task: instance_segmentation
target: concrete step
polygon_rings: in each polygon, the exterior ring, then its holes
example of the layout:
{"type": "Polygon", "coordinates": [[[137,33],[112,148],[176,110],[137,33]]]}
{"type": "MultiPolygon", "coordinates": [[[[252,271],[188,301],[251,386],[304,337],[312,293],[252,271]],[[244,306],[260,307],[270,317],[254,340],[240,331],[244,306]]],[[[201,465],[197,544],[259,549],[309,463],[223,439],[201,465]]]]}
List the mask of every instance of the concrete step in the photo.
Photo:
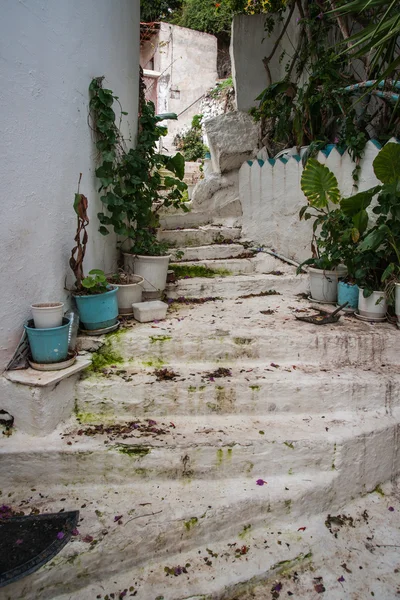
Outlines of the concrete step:
{"type": "Polygon", "coordinates": [[[8,504],[29,514],[32,507],[42,512],[80,509],[79,533],[56,557],[37,572],[4,588],[2,599],[35,600],[68,600],[72,599],[90,600],[115,593],[115,599],[126,588],[128,597],[136,591],[138,599],[147,600],[163,597],[167,600],[204,598],[203,592],[210,592],[210,598],[234,598],[227,591],[239,591],[239,586],[254,577],[254,583],[292,565],[299,567],[306,556],[310,557],[310,548],[315,530],[310,525],[310,520],[333,505],[337,483],[336,473],[305,478],[293,476],[289,487],[285,478],[270,478],[267,484],[258,487],[254,480],[237,479],[220,482],[158,482],[138,483],[133,486],[96,486],[83,487],[72,484],[66,487],[44,486],[35,485],[34,491],[27,488],[6,490],[8,504]],[[188,575],[168,576],[164,569],[187,565],[188,575]],[[297,531],[305,522],[311,533],[297,531]],[[85,536],[91,536],[93,542],[84,541],[85,536]],[[220,575],[216,582],[216,567],[220,575]]]}
{"type": "Polygon", "coordinates": [[[288,294],[305,293],[308,291],[308,277],[305,275],[296,276],[295,274],[270,275],[266,275],[258,273],[249,273],[242,275],[236,275],[210,278],[196,277],[188,279],[181,279],[167,285],[166,292],[167,296],[172,299],[182,297],[191,298],[208,297],[231,298],[237,298],[243,295],[252,294],[256,295],[270,290],[274,290],[280,293],[288,294]]]}
{"type": "Polygon", "coordinates": [[[189,366],[171,361],[165,368],[176,375],[175,380],[157,380],[154,368],[139,369],[128,366],[121,370],[117,367],[105,369],[105,373],[90,373],[78,383],[76,390],[76,410],[82,422],[111,422],[118,419],[150,418],[153,413],[163,418],[168,415],[228,415],[233,414],[256,415],[276,414],[291,415],[312,413],[327,416],[337,411],[367,412],[383,409],[390,415],[394,407],[400,406],[400,375],[392,373],[390,369],[382,368],[376,373],[363,369],[342,368],[338,371],[321,371],[316,367],[300,364],[290,365],[235,363],[226,367],[232,373],[229,377],[209,377],[216,369],[215,363],[194,363],[189,366]]]}
{"type": "Polygon", "coordinates": [[[242,257],[243,255],[248,258],[248,252],[243,245],[235,243],[231,244],[213,244],[204,246],[190,247],[178,247],[174,252],[172,250],[173,262],[207,260],[221,260],[242,257]],[[179,258],[174,255],[179,253],[183,256],[179,258]]]}
{"type": "Polygon", "coordinates": [[[167,214],[160,216],[160,225],[163,230],[175,230],[179,228],[191,228],[206,225],[210,223],[210,215],[200,212],[195,212],[191,211],[186,213],[167,214]]]}
{"type": "Polygon", "coordinates": [[[159,231],[158,236],[158,240],[165,242],[172,248],[181,247],[205,246],[218,243],[223,244],[225,240],[239,240],[241,233],[241,228],[237,227],[222,227],[207,225],[192,229],[186,229],[164,230],[159,231]]]}
{"type": "Polygon", "coordinates": [[[105,429],[97,429],[87,422],[83,425],[74,420],[47,438],[30,439],[30,452],[21,449],[22,439],[17,433],[0,452],[1,460],[0,471],[2,483],[20,485],[30,480],[36,485],[45,483],[51,471],[53,484],[66,485],[71,481],[84,485],[103,483],[120,484],[143,480],[225,479],[235,477],[262,477],[317,472],[329,472],[335,468],[340,470],[342,447],[352,446],[355,440],[365,431],[371,432],[373,426],[382,427],[385,420],[379,422],[375,416],[356,421],[351,413],[335,413],[325,418],[317,416],[310,420],[309,415],[303,414],[291,417],[287,415],[265,416],[232,415],[196,416],[186,417],[171,415],[161,420],[153,414],[149,425],[147,420],[137,421],[136,429],[128,426],[126,421],[105,422],[105,429]]]}
{"type": "MultiPolygon", "coordinates": [[[[188,261],[182,261],[170,264],[170,268],[174,268],[176,266],[180,267],[182,271],[186,268],[187,272],[190,273],[191,268],[200,266],[214,272],[216,276],[222,272],[225,276],[230,275],[237,275],[253,273],[255,272],[255,265],[250,258],[244,258],[240,259],[230,259],[210,260],[188,261]]],[[[183,279],[183,276],[178,277],[183,279]]]]}
{"type": "MultiPolygon", "coordinates": [[[[109,339],[103,364],[129,364],[135,367],[158,367],[170,364],[212,362],[218,367],[223,366],[234,368],[236,362],[249,364],[251,369],[258,364],[268,368],[271,363],[287,366],[302,364],[314,365],[332,370],[337,367],[353,366],[378,369],[383,365],[394,366],[397,370],[400,339],[397,329],[387,323],[373,325],[356,320],[353,316],[343,316],[338,323],[323,326],[297,321],[295,316],[309,314],[311,305],[306,300],[278,295],[263,296],[221,301],[216,300],[197,305],[173,304],[166,320],[160,323],[138,325],[109,339]]],[[[206,297],[212,292],[206,287],[200,296],[206,297]]]]}
{"type": "Polygon", "coordinates": [[[350,413],[332,413],[329,417],[313,415],[251,417],[247,416],[179,417],[172,415],[162,420],[155,417],[149,422],[135,420],[135,428],[124,422],[109,424],[97,434],[95,426],[81,425],[73,420],[46,438],[29,438],[16,433],[0,451],[0,473],[2,489],[28,485],[34,487],[46,485],[50,481],[55,485],[78,484],[82,485],[111,484],[122,485],[127,483],[199,480],[204,481],[221,481],[234,477],[258,480],[278,476],[286,477],[288,484],[293,475],[308,475],[335,472],[359,485],[370,485],[374,480],[387,481],[400,471],[400,453],[397,443],[397,435],[400,419],[400,409],[394,409],[392,416],[386,416],[384,411],[377,411],[372,415],[361,416],[350,413]]]}
{"type": "Polygon", "coordinates": [[[210,216],[205,213],[199,212],[195,212],[191,211],[186,213],[167,214],[160,216],[160,225],[163,230],[174,230],[180,228],[186,229],[189,228],[198,227],[201,225],[206,225],[210,223],[210,216]]]}

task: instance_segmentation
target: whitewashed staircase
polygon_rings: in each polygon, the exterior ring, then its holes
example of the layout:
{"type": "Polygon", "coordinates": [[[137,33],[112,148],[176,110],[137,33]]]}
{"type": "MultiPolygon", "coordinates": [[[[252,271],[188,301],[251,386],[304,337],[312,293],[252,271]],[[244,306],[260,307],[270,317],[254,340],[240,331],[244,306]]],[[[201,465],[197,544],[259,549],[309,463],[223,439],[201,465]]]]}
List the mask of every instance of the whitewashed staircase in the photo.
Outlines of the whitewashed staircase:
{"type": "Polygon", "coordinates": [[[311,536],[297,534],[299,526],[318,515],[340,509],[345,503],[399,474],[400,377],[397,369],[400,344],[398,332],[388,324],[372,325],[344,316],[338,324],[320,327],[295,320],[310,304],[296,294],[306,291],[306,276],[295,277],[294,268],[265,255],[241,259],[240,229],[218,230],[234,244],[217,244],[221,239],[215,227],[165,231],[161,235],[177,247],[185,247],[185,259],[232,271],[232,276],[181,280],[167,288],[169,298],[221,298],[198,304],[172,303],[166,322],[137,325],[109,337],[94,358],[97,369],[86,372],[76,388],[76,413],[52,435],[34,439],[17,432],[1,444],[0,467],[2,501],[28,513],[33,507],[43,511],[77,509],[81,511],[80,533],[53,561],[36,573],[0,591],[1,600],[89,599],[127,592],[143,600],[167,600],[231,598],[285,568],[305,562],[315,546],[311,536]],[[266,537],[278,528],[284,543],[265,554],[266,537]],[[220,256],[221,249],[237,247],[237,255],[220,256]],[[97,424],[107,428],[102,434],[88,435],[97,424]],[[168,575],[164,567],[179,568],[177,576],[168,575]],[[158,379],[163,368],[171,380],[158,379]],[[138,429],[123,426],[135,420],[138,429]]]}

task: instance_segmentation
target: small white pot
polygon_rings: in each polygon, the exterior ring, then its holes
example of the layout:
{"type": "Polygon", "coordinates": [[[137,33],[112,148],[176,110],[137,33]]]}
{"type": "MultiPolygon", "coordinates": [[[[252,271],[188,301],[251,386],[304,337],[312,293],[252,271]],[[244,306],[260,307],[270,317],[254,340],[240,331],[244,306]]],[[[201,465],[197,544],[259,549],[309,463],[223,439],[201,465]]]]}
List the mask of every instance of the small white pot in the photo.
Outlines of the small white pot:
{"type": "Polygon", "coordinates": [[[127,284],[116,284],[118,288],[117,294],[119,314],[133,314],[132,304],[142,302],[143,282],[143,277],[136,275],[131,275],[130,277],[131,283],[127,284]]]}
{"type": "Polygon", "coordinates": [[[160,293],[165,289],[170,255],[164,256],[151,256],[135,255],[124,253],[124,270],[128,273],[132,273],[132,261],[134,274],[143,277],[143,290],[146,292],[160,293]]]}
{"type": "Polygon", "coordinates": [[[344,276],[336,270],[326,270],[309,267],[311,301],[312,300],[320,302],[335,303],[337,300],[337,296],[338,278],[344,276]]]}
{"type": "Polygon", "coordinates": [[[360,288],[359,293],[359,298],[358,311],[361,316],[369,319],[372,321],[376,319],[380,320],[385,317],[387,310],[387,302],[385,296],[385,292],[381,291],[375,291],[368,298],[364,298],[363,293],[363,289],[360,288]]]}
{"type": "Polygon", "coordinates": [[[64,310],[64,303],[60,302],[53,303],[39,303],[31,305],[32,314],[34,323],[36,329],[45,329],[59,327],[62,325],[64,310]]]}
{"type": "Polygon", "coordinates": [[[399,324],[400,322],[400,283],[396,283],[395,286],[395,311],[397,318],[399,324]]]}

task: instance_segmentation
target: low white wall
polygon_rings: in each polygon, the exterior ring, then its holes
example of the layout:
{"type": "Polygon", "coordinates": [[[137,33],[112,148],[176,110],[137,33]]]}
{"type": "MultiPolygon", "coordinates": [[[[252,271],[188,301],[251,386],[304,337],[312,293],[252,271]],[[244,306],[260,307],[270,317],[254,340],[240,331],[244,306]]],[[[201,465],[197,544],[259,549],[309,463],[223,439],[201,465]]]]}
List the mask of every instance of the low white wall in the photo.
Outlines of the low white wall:
{"type": "Polygon", "coordinates": [[[95,179],[95,150],[87,123],[89,95],[88,88],[92,77],[106,75],[105,83],[119,96],[124,109],[128,112],[133,140],[136,132],[139,52],[139,0],[53,0],[47,3],[40,0],[2,0],[1,5],[0,38],[1,42],[0,75],[0,179],[2,186],[1,202],[0,247],[2,282],[0,289],[0,371],[4,368],[13,353],[22,333],[22,324],[29,315],[29,306],[32,302],[66,300],[68,296],[64,289],[66,276],[71,273],[68,264],[76,226],[73,204],[79,173],[83,173],[81,192],[88,197],[91,222],[89,228],[89,243],[84,267],[86,272],[95,267],[110,270],[115,266],[116,253],[114,236],[104,237],[99,234],[97,214],[101,208],[97,193],[98,183],[95,179]]]}
{"type": "MultiPolygon", "coordinates": [[[[299,221],[299,211],[306,202],[306,198],[301,190],[300,183],[303,167],[299,156],[292,156],[285,159],[272,160],[262,159],[247,162],[242,165],[239,175],[239,195],[243,212],[242,234],[245,239],[252,240],[255,244],[264,245],[287,257],[301,262],[311,256],[312,221],[299,221]]],[[[348,196],[355,192],[352,175],[355,165],[346,151],[342,156],[334,147],[327,157],[322,151],[318,155],[318,160],[329,167],[337,178],[340,190],[343,196],[348,196]]],[[[381,148],[370,140],[366,147],[364,156],[360,164],[361,169],[358,192],[379,184],[373,172],[372,163],[381,148]]],[[[260,151],[259,156],[266,156],[266,151],[260,151]]]]}

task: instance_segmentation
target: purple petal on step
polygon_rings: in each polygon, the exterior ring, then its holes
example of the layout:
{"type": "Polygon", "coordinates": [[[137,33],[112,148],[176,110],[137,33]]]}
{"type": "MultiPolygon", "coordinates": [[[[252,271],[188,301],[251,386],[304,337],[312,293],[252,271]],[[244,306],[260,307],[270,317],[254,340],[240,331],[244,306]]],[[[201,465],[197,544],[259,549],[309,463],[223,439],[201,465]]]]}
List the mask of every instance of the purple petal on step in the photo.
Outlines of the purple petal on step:
{"type": "Polygon", "coordinates": [[[65,533],[61,531],[62,532],[58,532],[57,535],[57,539],[61,540],[65,537],[65,533]]]}
{"type": "Polygon", "coordinates": [[[260,486],[264,486],[262,485],[267,484],[267,482],[261,479],[258,479],[256,482],[257,485],[260,486]]]}
{"type": "Polygon", "coordinates": [[[71,533],[73,537],[74,536],[78,536],[79,534],[79,530],[75,528],[76,529],[73,529],[71,533]]]}
{"type": "Polygon", "coordinates": [[[394,510],[394,507],[390,507],[387,509],[391,512],[394,512],[395,508],[394,510]]]}
{"type": "Polygon", "coordinates": [[[344,582],[345,580],[346,579],[342,576],[338,578],[338,582],[344,582]]]}
{"type": "Polygon", "coordinates": [[[23,539],[17,539],[15,543],[17,544],[15,545],[19,545],[23,543],[23,539]]]}
{"type": "Polygon", "coordinates": [[[282,585],[281,583],[279,583],[275,584],[272,588],[272,591],[280,592],[281,591],[283,586],[282,585]]]}

